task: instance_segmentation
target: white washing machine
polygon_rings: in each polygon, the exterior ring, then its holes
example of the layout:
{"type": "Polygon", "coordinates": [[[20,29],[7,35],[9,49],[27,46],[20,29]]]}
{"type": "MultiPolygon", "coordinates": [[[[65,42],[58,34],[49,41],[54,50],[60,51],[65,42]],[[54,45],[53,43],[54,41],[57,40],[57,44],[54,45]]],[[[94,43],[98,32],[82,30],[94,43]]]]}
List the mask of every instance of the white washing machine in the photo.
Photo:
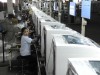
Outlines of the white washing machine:
{"type": "Polygon", "coordinates": [[[51,42],[52,40],[51,39],[52,39],[52,35],[50,35],[55,33],[56,34],[56,33],[59,34],[64,32],[64,30],[61,29],[65,28],[65,24],[62,24],[58,22],[58,23],[55,23],[56,24],[44,25],[43,30],[42,30],[42,34],[41,34],[41,54],[46,58],[47,56],[46,56],[46,52],[47,50],[46,49],[50,49],[51,42]],[[48,46],[48,47],[47,47],[48,46]],[[47,48],[46,47],[47,47],[47,48]]]}
{"type": "Polygon", "coordinates": [[[66,74],[67,75],[100,75],[100,58],[69,58],[68,61],[69,65],[68,63],[68,70],[66,74]]]}
{"type": "Polygon", "coordinates": [[[52,36],[54,36],[52,42],[50,51],[49,58],[47,63],[46,72],[47,75],[66,75],[66,73],[68,69],[68,60],[66,59],[71,58],[78,58],[85,57],[83,58],[88,57],[92,57],[90,58],[95,57],[96,57],[100,58],[100,48],[99,48],[93,43],[88,39],[82,36],[78,35],[74,34],[76,35],[74,35],[70,33],[71,34],[62,34],[64,35],[60,34],[59,35],[55,34],[52,36]]]}
{"type": "Polygon", "coordinates": [[[40,34],[40,25],[43,24],[47,24],[48,21],[48,23],[51,22],[59,22],[57,21],[51,17],[47,15],[48,16],[43,15],[42,18],[36,18],[38,19],[37,22],[37,26],[38,34],[40,34]]]}
{"type": "Polygon", "coordinates": [[[62,24],[58,24],[56,25],[45,25],[43,29],[43,33],[41,38],[42,40],[41,41],[42,45],[41,43],[42,47],[42,50],[45,50],[41,53],[44,53],[45,58],[46,62],[46,66],[47,65],[47,61],[48,61],[51,47],[52,39],[53,39],[53,35],[51,34],[70,34],[71,33],[75,35],[75,34],[79,34],[79,33],[67,27],[63,27],[65,26],[62,24]]]}
{"type": "Polygon", "coordinates": [[[53,22],[48,20],[48,21],[41,20],[41,22],[39,26],[39,32],[41,33],[39,33],[41,36],[40,42],[41,44],[41,53],[43,57],[44,55],[44,47],[43,40],[44,42],[43,38],[44,40],[43,36],[44,38],[43,33],[44,35],[43,29],[45,25],[53,25],[51,26],[56,25],[61,25],[65,27],[65,25],[60,23],[61,22],[53,22]]]}

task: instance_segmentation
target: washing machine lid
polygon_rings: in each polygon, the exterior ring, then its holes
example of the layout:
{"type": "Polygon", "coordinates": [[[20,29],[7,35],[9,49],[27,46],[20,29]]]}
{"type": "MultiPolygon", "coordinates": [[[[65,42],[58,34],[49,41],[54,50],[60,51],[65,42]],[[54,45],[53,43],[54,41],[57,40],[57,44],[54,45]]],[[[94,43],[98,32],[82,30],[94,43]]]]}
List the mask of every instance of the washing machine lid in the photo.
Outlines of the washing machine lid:
{"type": "MultiPolygon", "coordinates": [[[[70,61],[69,59],[69,67],[70,69],[68,70],[72,70],[69,72],[74,72],[71,74],[78,75],[100,75],[100,59],[99,61],[97,60],[86,60],[82,59],[84,60],[81,60],[77,59],[79,60],[75,59],[77,60],[72,60],[70,61]]],[[[81,58],[80,57],[80,59],[81,59],[81,58]]]]}
{"type": "Polygon", "coordinates": [[[100,75],[100,61],[92,61],[90,60],[89,62],[90,64],[96,72],[98,74],[96,75],[100,75]]]}
{"type": "Polygon", "coordinates": [[[58,25],[60,24],[54,24],[56,25],[52,25],[50,26],[54,29],[61,29],[65,28],[65,25],[64,24],[58,25]]]}
{"type": "Polygon", "coordinates": [[[69,44],[75,44],[86,45],[93,46],[94,44],[89,40],[82,36],[78,35],[77,36],[71,35],[63,35],[65,42],[69,44]]]}

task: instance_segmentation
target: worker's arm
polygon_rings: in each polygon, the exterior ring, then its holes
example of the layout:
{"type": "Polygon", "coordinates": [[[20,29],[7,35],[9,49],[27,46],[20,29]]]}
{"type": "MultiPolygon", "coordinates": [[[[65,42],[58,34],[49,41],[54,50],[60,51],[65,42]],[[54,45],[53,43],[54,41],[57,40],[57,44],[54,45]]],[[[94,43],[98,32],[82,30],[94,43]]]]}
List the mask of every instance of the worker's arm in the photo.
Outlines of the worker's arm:
{"type": "Polygon", "coordinates": [[[33,44],[37,42],[40,38],[40,35],[38,36],[37,37],[33,39],[31,43],[33,44]]]}

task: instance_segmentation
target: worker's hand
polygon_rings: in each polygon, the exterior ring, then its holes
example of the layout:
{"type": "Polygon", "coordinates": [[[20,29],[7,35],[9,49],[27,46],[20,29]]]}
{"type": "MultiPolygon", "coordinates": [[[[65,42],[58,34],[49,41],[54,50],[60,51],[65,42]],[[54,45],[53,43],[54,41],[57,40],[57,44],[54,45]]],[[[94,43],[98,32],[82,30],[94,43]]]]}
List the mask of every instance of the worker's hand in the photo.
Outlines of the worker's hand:
{"type": "Polygon", "coordinates": [[[35,35],[36,38],[40,39],[42,37],[39,35],[35,35]]]}

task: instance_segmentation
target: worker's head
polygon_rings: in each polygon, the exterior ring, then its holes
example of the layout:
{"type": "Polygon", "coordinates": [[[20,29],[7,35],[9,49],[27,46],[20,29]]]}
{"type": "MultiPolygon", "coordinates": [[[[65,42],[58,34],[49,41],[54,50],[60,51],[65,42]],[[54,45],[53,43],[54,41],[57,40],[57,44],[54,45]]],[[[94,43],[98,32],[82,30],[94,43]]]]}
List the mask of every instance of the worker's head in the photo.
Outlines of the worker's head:
{"type": "Polygon", "coordinates": [[[23,27],[21,31],[22,35],[28,36],[29,34],[29,29],[25,27],[23,27]]]}

